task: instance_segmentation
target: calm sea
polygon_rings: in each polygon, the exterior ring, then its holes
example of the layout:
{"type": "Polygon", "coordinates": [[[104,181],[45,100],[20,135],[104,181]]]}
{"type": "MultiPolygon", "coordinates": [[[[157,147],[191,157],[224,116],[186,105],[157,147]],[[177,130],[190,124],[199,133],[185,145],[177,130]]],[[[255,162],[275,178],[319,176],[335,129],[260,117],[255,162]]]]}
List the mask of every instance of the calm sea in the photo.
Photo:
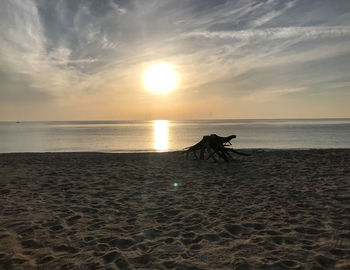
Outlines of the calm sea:
{"type": "Polygon", "coordinates": [[[0,152],[40,152],[63,151],[91,151],[114,152],[137,152],[181,150],[198,142],[203,136],[215,133],[220,136],[237,135],[233,142],[234,147],[239,148],[278,149],[330,148],[350,148],[350,119],[300,119],[260,120],[214,120],[180,121],[157,120],[153,121],[91,121],[69,122],[0,122],[0,152]]]}

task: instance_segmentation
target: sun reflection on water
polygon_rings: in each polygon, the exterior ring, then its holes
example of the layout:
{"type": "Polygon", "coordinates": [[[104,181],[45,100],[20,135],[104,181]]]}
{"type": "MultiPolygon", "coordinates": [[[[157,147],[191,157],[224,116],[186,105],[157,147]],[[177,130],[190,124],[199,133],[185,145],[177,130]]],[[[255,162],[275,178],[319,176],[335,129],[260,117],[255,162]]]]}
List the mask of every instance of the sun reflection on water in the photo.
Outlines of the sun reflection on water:
{"type": "Polygon", "coordinates": [[[154,130],[154,149],[157,151],[167,151],[168,149],[168,121],[166,120],[154,120],[153,124],[154,130]]]}

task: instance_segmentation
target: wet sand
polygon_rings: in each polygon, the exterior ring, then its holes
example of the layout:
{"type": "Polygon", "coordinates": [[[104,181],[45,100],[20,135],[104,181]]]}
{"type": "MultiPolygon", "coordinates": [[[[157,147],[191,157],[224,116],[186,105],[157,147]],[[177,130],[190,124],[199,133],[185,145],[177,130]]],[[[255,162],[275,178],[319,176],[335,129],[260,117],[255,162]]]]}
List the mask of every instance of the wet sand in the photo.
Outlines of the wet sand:
{"type": "Polygon", "coordinates": [[[290,150],[284,151],[254,151],[250,157],[238,156],[234,163],[213,163],[187,160],[179,153],[119,154],[87,153],[48,153],[0,154],[0,269],[235,269],[350,269],[350,150],[290,150]]]}

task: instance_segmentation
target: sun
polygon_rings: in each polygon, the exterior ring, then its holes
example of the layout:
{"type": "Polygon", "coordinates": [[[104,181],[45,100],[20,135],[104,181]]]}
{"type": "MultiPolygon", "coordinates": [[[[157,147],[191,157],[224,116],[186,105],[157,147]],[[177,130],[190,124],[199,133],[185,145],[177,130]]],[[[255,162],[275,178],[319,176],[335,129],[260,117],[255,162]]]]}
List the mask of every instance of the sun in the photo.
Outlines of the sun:
{"type": "Polygon", "coordinates": [[[173,69],[172,66],[166,63],[159,63],[148,68],[145,72],[143,78],[145,87],[150,91],[155,94],[164,94],[168,93],[174,89],[176,85],[177,81],[177,77],[176,74],[173,69]]]}

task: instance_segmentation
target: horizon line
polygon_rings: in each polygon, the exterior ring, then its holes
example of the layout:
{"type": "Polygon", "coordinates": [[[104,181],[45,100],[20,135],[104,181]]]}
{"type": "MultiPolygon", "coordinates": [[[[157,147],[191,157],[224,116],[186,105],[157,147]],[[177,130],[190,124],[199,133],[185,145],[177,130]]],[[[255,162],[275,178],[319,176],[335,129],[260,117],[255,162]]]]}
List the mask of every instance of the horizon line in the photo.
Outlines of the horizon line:
{"type": "Polygon", "coordinates": [[[350,119],[350,117],[331,117],[315,118],[311,118],[307,117],[309,118],[226,118],[196,119],[132,119],[126,120],[128,119],[110,120],[0,120],[0,123],[9,122],[19,123],[26,122],[114,122],[118,121],[122,122],[131,121],[155,121],[159,120],[174,121],[209,121],[218,120],[216,121],[225,120],[341,120],[350,119]]]}

